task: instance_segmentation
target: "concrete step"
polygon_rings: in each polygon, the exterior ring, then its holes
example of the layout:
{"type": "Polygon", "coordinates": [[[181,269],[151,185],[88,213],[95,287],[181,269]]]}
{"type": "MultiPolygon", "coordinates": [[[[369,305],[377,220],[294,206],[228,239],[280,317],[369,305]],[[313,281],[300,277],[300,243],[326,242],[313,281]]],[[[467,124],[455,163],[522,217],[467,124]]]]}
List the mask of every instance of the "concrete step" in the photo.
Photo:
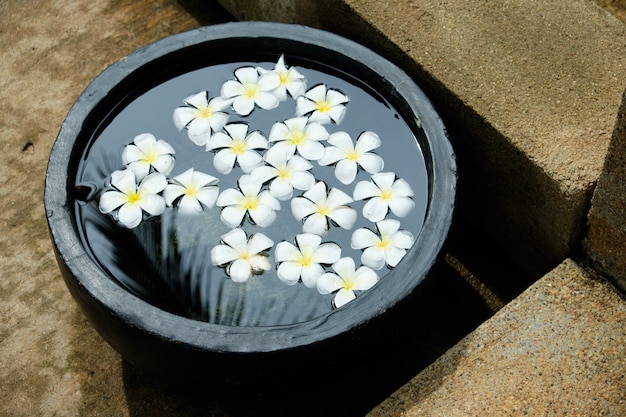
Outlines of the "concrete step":
{"type": "Polygon", "coordinates": [[[626,301],[611,284],[594,272],[568,259],[539,280],[369,413],[370,417],[404,416],[501,416],[518,415],[541,416],[611,416],[620,417],[626,415],[626,301]]]}

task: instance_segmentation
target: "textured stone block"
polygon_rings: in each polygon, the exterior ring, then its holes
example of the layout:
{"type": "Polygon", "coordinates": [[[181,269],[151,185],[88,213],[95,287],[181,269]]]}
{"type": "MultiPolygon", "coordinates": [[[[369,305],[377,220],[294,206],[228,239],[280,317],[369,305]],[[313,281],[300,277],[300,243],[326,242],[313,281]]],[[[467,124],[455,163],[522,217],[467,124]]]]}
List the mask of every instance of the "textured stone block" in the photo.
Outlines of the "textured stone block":
{"type": "Polygon", "coordinates": [[[612,278],[620,288],[626,292],[626,92],[625,92],[614,132],[606,159],[604,169],[600,177],[592,198],[592,207],[589,213],[589,226],[588,235],[585,241],[585,248],[588,255],[598,269],[612,278]]]}

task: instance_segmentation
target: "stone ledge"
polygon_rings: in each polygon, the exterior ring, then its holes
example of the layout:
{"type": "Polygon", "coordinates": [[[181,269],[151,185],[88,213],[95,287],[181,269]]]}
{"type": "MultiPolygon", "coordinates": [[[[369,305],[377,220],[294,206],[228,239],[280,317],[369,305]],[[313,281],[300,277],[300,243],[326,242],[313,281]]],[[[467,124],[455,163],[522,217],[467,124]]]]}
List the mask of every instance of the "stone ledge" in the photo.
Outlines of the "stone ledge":
{"type": "Polygon", "coordinates": [[[626,416],[626,381],[623,376],[626,365],[626,303],[610,284],[568,259],[542,278],[369,413],[370,417],[403,416],[486,416],[501,415],[559,416],[563,415],[584,416],[626,416]]]}
{"type": "Polygon", "coordinates": [[[302,23],[336,32],[359,41],[399,64],[419,82],[444,117],[459,159],[459,213],[497,242],[518,265],[539,276],[578,249],[593,188],[599,176],[615,122],[622,92],[626,89],[626,26],[590,0],[571,0],[565,8],[562,2],[453,2],[349,0],[324,0],[314,3],[298,0],[276,2],[231,0],[220,0],[222,4],[238,18],[302,23]]]}

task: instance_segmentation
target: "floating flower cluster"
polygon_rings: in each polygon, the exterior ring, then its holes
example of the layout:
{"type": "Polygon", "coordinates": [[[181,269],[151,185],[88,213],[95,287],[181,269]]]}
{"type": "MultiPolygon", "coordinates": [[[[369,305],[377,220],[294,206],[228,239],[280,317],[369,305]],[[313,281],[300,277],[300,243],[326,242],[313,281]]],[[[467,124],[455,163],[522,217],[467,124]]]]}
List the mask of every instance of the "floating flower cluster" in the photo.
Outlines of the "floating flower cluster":
{"type": "Polygon", "coordinates": [[[125,169],[112,172],[107,190],[100,195],[99,208],[102,213],[111,215],[122,227],[133,228],[149,217],[161,215],[168,207],[186,214],[200,213],[206,210],[220,210],[220,220],[232,230],[222,235],[210,251],[212,265],[223,268],[233,282],[244,282],[273,268],[270,255],[273,247],[277,279],[288,285],[301,284],[322,294],[333,294],[333,305],[337,308],[355,299],[359,292],[367,290],[379,282],[378,270],[396,266],[414,242],[413,234],[401,229],[399,219],[387,218],[390,213],[399,218],[405,217],[414,207],[413,192],[408,183],[391,171],[383,172],[384,160],[376,151],[383,143],[377,132],[363,131],[355,139],[345,131],[328,132],[330,128],[339,125],[346,114],[349,98],[339,90],[320,84],[307,89],[307,79],[297,68],[286,66],[282,55],[272,69],[248,66],[235,69],[233,79],[224,82],[219,95],[212,97],[208,90],[184,98],[183,105],[173,110],[173,123],[195,144],[210,152],[214,169],[222,176],[240,169],[236,188],[219,189],[219,177],[190,168],[170,178],[175,162],[175,150],[171,145],[149,133],[140,134],[123,150],[122,159],[125,169]],[[276,243],[262,233],[247,234],[245,225],[250,224],[265,228],[274,223],[282,206],[285,201],[292,214],[303,225],[291,241],[286,239],[276,243]],[[274,123],[267,135],[243,121],[230,119],[237,116],[244,118],[257,109],[270,110],[291,99],[295,101],[295,117],[274,123]],[[337,243],[324,240],[331,228],[353,229],[359,215],[353,204],[360,200],[365,200],[361,214],[373,226],[354,230],[351,235],[351,248],[361,251],[360,267],[351,256],[342,256],[342,249],[337,243]],[[321,167],[331,167],[337,180],[346,187],[330,187],[313,174],[314,163],[321,167]],[[346,188],[354,183],[359,172],[370,173],[370,181],[358,181],[351,191],[346,188]]]}

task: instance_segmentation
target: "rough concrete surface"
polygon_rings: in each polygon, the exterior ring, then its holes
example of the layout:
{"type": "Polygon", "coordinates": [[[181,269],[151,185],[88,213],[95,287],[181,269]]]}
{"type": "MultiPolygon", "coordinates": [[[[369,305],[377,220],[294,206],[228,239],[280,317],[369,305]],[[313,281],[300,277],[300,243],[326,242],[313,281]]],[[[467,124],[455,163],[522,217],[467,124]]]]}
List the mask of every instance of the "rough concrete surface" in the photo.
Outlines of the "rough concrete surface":
{"type": "Polygon", "coordinates": [[[594,192],[591,209],[589,213],[589,225],[588,234],[585,240],[585,248],[590,257],[594,262],[597,268],[615,279],[617,284],[626,292],[626,191],[626,96],[625,92],[616,126],[605,162],[605,167],[594,192]]]}
{"type": "Polygon", "coordinates": [[[450,417],[473,416],[610,416],[619,417],[626,415],[626,303],[610,284],[570,260],[566,260],[441,357],[369,414],[373,417],[445,416],[450,417]]]}

